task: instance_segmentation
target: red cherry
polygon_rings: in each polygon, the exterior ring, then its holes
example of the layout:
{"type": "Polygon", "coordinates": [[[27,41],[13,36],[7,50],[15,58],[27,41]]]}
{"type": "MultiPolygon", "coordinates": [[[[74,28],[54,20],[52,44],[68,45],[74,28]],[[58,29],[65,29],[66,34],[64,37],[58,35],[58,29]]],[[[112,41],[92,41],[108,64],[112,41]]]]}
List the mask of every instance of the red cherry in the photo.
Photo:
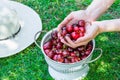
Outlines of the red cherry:
{"type": "Polygon", "coordinates": [[[84,53],[87,55],[88,55],[92,52],[89,50],[88,50],[84,53]]]}
{"type": "Polygon", "coordinates": [[[85,55],[81,57],[82,60],[86,58],[88,56],[85,55]]]}
{"type": "Polygon", "coordinates": [[[63,26],[61,30],[66,30],[66,29],[65,25],[64,28],[63,26]]]}
{"type": "Polygon", "coordinates": [[[81,60],[79,57],[75,57],[74,60],[75,58],[75,62],[77,62],[81,60]]]}
{"type": "Polygon", "coordinates": [[[57,57],[57,61],[59,62],[63,62],[64,61],[64,57],[63,59],[62,55],[59,54],[57,57]]]}
{"type": "Polygon", "coordinates": [[[73,30],[73,26],[71,25],[67,25],[66,28],[67,32],[71,33],[73,30]]]}
{"type": "Polygon", "coordinates": [[[54,51],[50,51],[50,52],[46,54],[49,58],[53,58],[54,54],[54,51]]]}
{"type": "Polygon", "coordinates": [[[51,49],[52,47],[52,41],[51,40],[47,42],[43,45],[43,49],[45,50],[46,49],[51,49]]]}
{"type": "Polygon", "coordinates": [[[85,33],[81,32],[79,33],[80,37],[83,37],[85,35],[83,34],[85,33]]]}
{"type": "Polygon", "coordinates": [[[83,52],[80,53],[82,57],[83,56],[86,54],[83,52]]]}
{"type": "Polygon", "coordinates": [[[90,51],[92,50],[92,45],[89,43],[87,46],[87,50],[91,50],[90,51]]]}
{"type": "Polygon", "coordinates": [[[84,46],[81,46],[76,49],[79,51],[83,51],[84,50],[84,46]]]}
{"type": "Polygon", "coordinates": [[[71,63],[72,63],[76,62],[74,58],[71,58],[71,63]]]}
{"type": "Polygon", "coordinates": [[[66,49],[70,52],[74,51],[73,50],[73,48],[69,47],[66,49]]]}
{"type": "Polygon", "coordinates": [[[67,31],[66,30],[62,30],[61,36],[62,34],[63,38],[67,33],[67,31]]]}
{"type": "Polygon", "coordinates": [[[47,55],[51,50],[49,49],[45,49],[47,50],[44,50],[47,55]]]}
{"type": "Polygon", "coordinates": [[[79,27],[80,32],[85,33],[85,27],[79,27]]]}
{"type": "Polygon", "coordinates": [[[56,46],[57,49],[62,49],[63,45],[63,43],[59,42],[56,46]]]}
{"type": "Polygon", "coordinates": [[[79,30],[79,25],[77,24],[73,24],[73,28],[75,32],[78,32],[79,30]]]}
{"type": "Polygon", "coordinates": [[[53,44],[52,49],[56,50],[56,46],[54,45],[53,44]]]}
{"type": "Polygon", "coordinates": [[[73,52],[71,52],[70,55],[71,57],[75,57],[77,55],[73,52]]]}
{"type": "Polygon", "coordinates": [[[77,62],[81,60],[79,57],[74,57],[70,59],[72,60],[71,61],[72,63],[77,62]]]}
{"type": "Polygon", "coordinates": [[[63,63],[65,61],[63,60],[65,59],[61,58],[56,61],[63,63]]]}
{"type": "Polygon", "coordinates": [[[71,35],[72,39],[77,40],[80,36],[78,33],[74,32],[72,32],[71,35]]]}
{"type": "Polygon", "coordinates": [[[57,59],[58,55],[54,55],[53,60],[57,61],[57,59]]]}
{"type": "Polygon", "coordinates": [[[62,54],[64,57],[70,56],[68,55],[70,54],[68,50],[64,50],[62,54]]]}
{"type": "Polygon", "coordinates": [[[58,44],[60,42],[62,41],[59,39],[56,40],[58,44]]]}
{"type": "Polygon", "coordinates": [[[57,49],[59,50],[56,50],[57,55],[58,54],[62,54],[63,53],[62,49],[57,49]]]}
{"type": "Polygon", "coordinates": [[[70,60],[66,58],[64,59],[64,63],[70,63],[70,60]]]}
{"type": "Polygon", "coordinates": [[[57,43],[57,42],[54,38],[52,41],[53,45],[56,45],[57,43]]]}
{"type": "Polygon", "coordinates": [[[79,20],[78,23],[79,26],[84,27],[85,27],[85,21],[83,20],[79,20]]]}
{"type": "Polygon", "coordinates": [[[74,28],[74,32],[79,32],[80,31],[78,26],[75,26],[74,28]]]}
{"type": "Polygon", "coordinates": [[[53,31],[51,34],[51,36],[53,39],[57,39],[58,35],[57,37],[58,32],[57,31],[53,31]]]}

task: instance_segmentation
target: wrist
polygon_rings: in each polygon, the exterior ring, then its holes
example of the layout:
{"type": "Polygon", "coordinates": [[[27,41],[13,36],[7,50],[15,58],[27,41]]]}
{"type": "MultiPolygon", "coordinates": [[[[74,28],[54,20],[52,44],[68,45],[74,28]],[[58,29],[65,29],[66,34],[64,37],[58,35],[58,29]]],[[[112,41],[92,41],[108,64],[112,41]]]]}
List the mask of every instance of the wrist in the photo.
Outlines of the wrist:
{"type": "Polygon", "coordinates": [[[100,21],[95,21],[91,23],[93,24],[91,25],[96,25],[99,29],[99,33],[101,33],[105,32],[104,29],[105,31],[104,26],[100,21]]]}
{"type": "Polygon", "coordinates": [[[95,16],[93,13],[94,12],[88,9],[86,9],[85,12],[88,17],[88,21],[91,22],[96,21],[97,17],[96,18],[97,14],[97,12],[95,16]]]}

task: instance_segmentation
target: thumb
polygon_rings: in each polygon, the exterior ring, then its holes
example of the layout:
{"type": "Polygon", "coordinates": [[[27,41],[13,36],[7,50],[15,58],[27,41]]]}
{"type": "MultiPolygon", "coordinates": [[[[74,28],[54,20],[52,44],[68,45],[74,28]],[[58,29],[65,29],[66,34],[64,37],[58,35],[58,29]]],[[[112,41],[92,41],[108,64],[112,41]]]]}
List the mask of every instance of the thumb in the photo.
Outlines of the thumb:
{"type": "Polygon", "coordinates": [[[81,37],[76,40],[75,43],[85,42],[91,39],[89,35],[85,35],[84,37],[81,37]]]}

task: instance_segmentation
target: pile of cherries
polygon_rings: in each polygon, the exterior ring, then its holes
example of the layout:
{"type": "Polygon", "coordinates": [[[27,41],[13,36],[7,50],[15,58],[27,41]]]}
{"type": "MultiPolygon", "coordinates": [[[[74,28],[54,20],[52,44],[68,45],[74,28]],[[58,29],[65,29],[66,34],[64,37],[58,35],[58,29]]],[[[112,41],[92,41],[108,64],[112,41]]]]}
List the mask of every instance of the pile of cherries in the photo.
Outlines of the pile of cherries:
{"type": "MultiPolygon", "coordinates": [[[[58,33],[57,31],[53,31],[51,34],[51,39],[46,42],[45,43],[43,46],[44,51],[47,56],[53,60],[58,62],[65,63],[72,63],[80,61],[87,57],[91,52],[93,47],[92,41],[90,41],[87,45],[76,47],[78,48],[72,48],[62,43],[60,39],[58,37],[58,33]]],[[[75,40],[79,38],[80,37],[84,36],[85,30],[85,24],[84,20],[81,20],[77,23],[79,24],[70,25],[72,26],[67,26],[62,28],[62,32],[61,34],[62,36],[66,36],[70,35],[68,36],[73,40],[75,40]]]]}

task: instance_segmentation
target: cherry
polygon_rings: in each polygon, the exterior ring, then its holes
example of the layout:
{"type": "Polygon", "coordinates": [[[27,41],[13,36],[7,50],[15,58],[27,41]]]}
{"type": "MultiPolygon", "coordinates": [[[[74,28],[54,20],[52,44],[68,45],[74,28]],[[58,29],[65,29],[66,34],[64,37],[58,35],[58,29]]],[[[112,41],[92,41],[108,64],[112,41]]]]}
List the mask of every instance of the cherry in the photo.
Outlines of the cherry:
{"type": "Polygon", "coordinates": [[[79,51],[83,51],[84,50],[84,46],[81,46],[76,49],[79,51]]]}
{"type": "Polygon", "coordinates": [[[70,52],[74,51],[73,50],[73,48],[69,47],[66,49],[70,52]]]}
{"type": "Polygon", "coordinates": [[[63,62],[64,61],[64,57],[63,59],[62,55],[58,54],[57,57],[57,61],[59,62],[63,62]]]}
{"type": "Polygon", "coordinates": [[[74,26],[74,32],[79,32],[80,30],[78,26],[74,26]]]}
{"type": "Polygon", "coordinates": [[[76,57],[74,58],[76,62],[80,61],[81,59],[78,57],[76,57]]]}
{"type": "Polygon", "coordinates": [[[64,59],[64,63],[70,63],[70,60],[66,58],[64,59]]]}
{"type": "Polygon", "coordinates": [[[56,54],[62,54],[64,52],[60,49],[58,49],[57,51],[56,49],[56,54]]]}
{"type": "Polygon", "coordinates": [[[57,49],[62,49],[63,45],[63,43],[59,42],[56,46],[57,49]]]}
{"type": "Polygon", "coordinates": [[[73,26],[71,25],[67,25],[66,28],[67,32],[70,33],[73,31],[73,26]]]}
{"type": "Polygon", "coordinates": [[[85,33],[85,27],[79,27],[80,32],[85,33]]]}
{"type": "Polygon", "coordinates": [[[72,32],[71,35],[72,39],[77,40],[80,36],[78,33],[74,32],[72,32]]]}
{"type": "Polygon", "coordinates": [[[57,43],[61,42],[61,40],[59,38],[55,41],[57,41],[57,43]]]}
{"type": "Polygon", "coordinates": [[[85,34],[81,32],[79,33],[80,37],[83,37],[84,35],[85,34]]]}
{"type": "Polygon", "coordinates": [[[46,54],[49,58],[53,58],[54,54],[53,50],[52,52],[51,50],[50,52],[46,54]]]}
{"type": "Polygon", "coordinates": [[[66,30],[62,30],[62,33],[61,33],[63,37],[67,34],[67,31],[66,30]]]}
{"type": "Polygon", "coordinates": [[[50,49],[46,49],[45,52],[47,55],[51,50],[50,49]]]}
{"type": "Polygon", "coordinates": [[[71,57],[75,57],[77,55],[73,52],[71,52],[70,55],[71,57]]]}
{"type": "Polygon", "coordinates": [[[52,41],[53,45],[56,45],[57,43],[57,42],[54,38],[52,41]]]}
{"type": "Polygon", "coordinates": [[[85,55],[81,57],[82,60],[86,58],[88,56],[85,55]]]}
{"type": "Polygon", "coordinates": [[[64,57],[70,56],[68,55],[70,54],[68,50],[64,50],[62,54],[63,54],[64,57]]]}
{"type": "Polygon", "coordinates": [[[85,27],[85,21],[83,20],[79,20],[78,23],[79,26],[84,27],[85,27]]]}
{"type": "Polygon", "coordinates": [[[83,56],[86,54],[83,52],[80,53],[82,57],[83,56]]]}
{"type": "Polygon", "coordinates": [[[92,50],[92,45],[90,44],[87,45],[87,50],[92,50]]]}
{"type": "Polygon", "coordinates": [[[44,51],[46,49],[52,49],[52,41],[50,40],[44,44],[43,47],[44,51]]]}
{"type": "Polygon", "coordinates": [[[53,56],[53,60],[57,61],[58,54],[57,56],[57,54],[53,56]]]}
{"type": "Polygon", "coordinates": [[[64,28],[63,26],[61,30],[66,30],[66,29],[65,25],[64,28]]]}
{"type": "Polygon", "coordinates": [[[53,45],[52,48],[54,50],[56,50],[56,45],[53,45]]]}
{"type": "Polygon", "coordinates": [[[75,58],[71,58],[71,63],[77,62],[75,60],[75,58]]]}
{"type": "Polygon", "coordinates": [[[71,61],[72,63],[80,61],[80,58],[78,57],[74,57],[70,59],[72,60],[71,61]]]}
{"type": "Polygon", "coordinates": [[[89,50],[88,50],[84,53],[87,55],[89,55],[91,51],[89,50]]]}
{"type": "Polygon", "coordinates": [[[57,37],[58,32],[57,31],[53,31],[51,35],[53,39],[57,39],[58,35],[57,37]]]}
{"type": "Polygon", "coordinates": [[[60,58],[56,61],[63,63],[64,62],[64,58],[60,58]]]}

